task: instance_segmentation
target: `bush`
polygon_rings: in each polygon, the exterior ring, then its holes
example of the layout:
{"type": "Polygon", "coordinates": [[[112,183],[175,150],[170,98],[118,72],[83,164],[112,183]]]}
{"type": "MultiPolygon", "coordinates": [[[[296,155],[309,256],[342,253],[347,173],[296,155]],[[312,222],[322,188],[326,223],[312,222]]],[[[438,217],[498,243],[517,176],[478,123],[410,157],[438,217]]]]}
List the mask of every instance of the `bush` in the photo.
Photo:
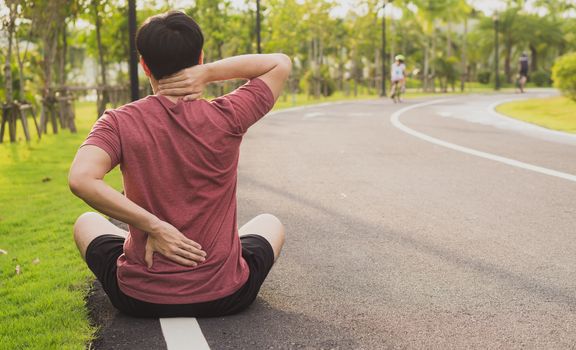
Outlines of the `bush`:
{"type": "Polygon", "coordinates": [[[336,88],[336,83],[330,76],[328,68],[322,65],[317,78],[312,70],[310,70],[305,74],[304,79],[308,95],[315,95],[315,89],[318,88],[321,95],[325,97],[331,96],[335,92],[336,88]],[[319,86],[316,85],[319,84],[319,86]]]}
{"type": "Polygon", "coordinates": [[[433,62],[436,69],[436,75],[440,80],[441,86],[443,91],[447,91],[449,84],[453,89],[455,83],[459,76],[459,73],[457,69],[458,65],[458,59],[453,56],[447,58],[441,57],[436,58],[433,62]]]}
{"type": "Polygon", "coordinates": [[[478,82],[479,82],[482,84],[488,84],[490,81],[491,76],[491,72],[486,70],[484,71],[480,71],[477,75],[478,82]]]}
{"type": "Polygon", "coordinates": [[[530,81],[534,82],[535,85],[539,87],[547,87],[551,85],[551,77],[549,73],[545,71],[540,70],[531,74],[529,78],[530,81]]]}
{"type": "MultiPolygon", "coordinates": [[[[499,81],[500,87],[503,87],[506,83],[507,85],[508,80],[507,76],[503,73],[500,73],[499,76],[499,81]]],[[[494,82],[495,77],[496,76],[490,78],[494,78],[490,80],[492,84],[495,84],[495,80],[494,82]]]]}
{"type": "Polygon", "coordinates": [[[421,89],[422,87],[422,81],[418,79],[413,78],[411,79],[407,79],[406,82],[406,88],[417,89],[421,89]]]}
{"type": "Polygon", "coordinates": [[[562,91],[563,94],[568,97],[575,101],[576,101],[576,52],[574,53],[570,53],[560,57],[557,59],[553,67],[553,75],[554,86],[562,91]]]}

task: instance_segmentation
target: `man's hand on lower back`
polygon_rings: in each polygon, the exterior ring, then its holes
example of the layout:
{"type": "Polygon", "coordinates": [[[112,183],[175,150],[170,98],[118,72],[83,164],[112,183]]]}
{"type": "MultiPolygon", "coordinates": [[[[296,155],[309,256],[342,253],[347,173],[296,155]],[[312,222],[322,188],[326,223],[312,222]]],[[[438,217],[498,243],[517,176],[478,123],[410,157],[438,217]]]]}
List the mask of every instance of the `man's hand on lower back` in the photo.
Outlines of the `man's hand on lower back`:
{"type": "Polygon", "coordinates": [[[175,262],[181,265],[188,266],[196,266],[205,260],[206,254],[198,243],[186,238],[184,234],[179,231],[173,226],[166,222],[159,222],[153,233],[148,234],[145,253],[145,260],[148,268],[151,268],[153,263],[153,254],[158,253],[175,262]]]}

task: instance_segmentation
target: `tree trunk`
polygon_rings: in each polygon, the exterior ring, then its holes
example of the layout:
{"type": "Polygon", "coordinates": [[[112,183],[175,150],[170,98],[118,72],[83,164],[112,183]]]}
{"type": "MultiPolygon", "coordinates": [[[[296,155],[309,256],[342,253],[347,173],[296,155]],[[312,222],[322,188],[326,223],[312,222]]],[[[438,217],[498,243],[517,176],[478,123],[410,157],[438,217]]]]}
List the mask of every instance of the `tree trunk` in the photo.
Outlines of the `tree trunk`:
{"type": "Polygon", "coordinates": [[[339,48],[339,64],[338,62],[339,73],[338,82],[339,86],[339,90],[342,91],[344,90],[344,58],[343,60],[344,54],[344,47],[339,48]]]}
{"type": "Polygon", "coordinates": [[[62,88],[63,93],[60,97],[67,98],[59,103],[60,112],[64,117],[64,123],[63,128],[68,128],[73,133],[77,132],[75,121],[74,104],[73,96],[69,92],[67,86],[67,75],[66,66],[68,45],[67,44],[67,25],[64,20],[61,31],[61,41],[59,61],[59,76],[58,78],[60,87],[62,88]]]}
{"type": "Polygon", "coordinates": [[[452,40],[451,23],[449,22],[447,22],[447,48],[446,55],[447,53],[447,58],[450,58],[452,55],[452,40]]]}
{"type": "Polygon", "coordinates": [[[317,86],[316,97],[320,99],[322,92],[322,87],[323,83],[321,74],[321,70],[323,61],[322,48],[322,43],[320,38],[318,37],[316,43],[317,41],[317,51],[316,49],[317,57],[317,86]]]}
{"type": "Polygon", "coordinates": [[[423,89],[424,91],[428,91],[429,87],[429,39],[427,39],[426,42],[424,56],[424,60],[423,81],[423,89]]]}
{"type": "Polygon", "coordinates": [[[306,93],[309,97],[314,95],[315,87],[315,73],[314,68],[315,70],[314,47],[314,40],[310,40],[309,42],[308,40],[308,57],[309,73],[311,74],[311,78],[307,78],[308,89],[307,89],[306,93]]]}
{"type": "Polygon", "coordinates": [[[58,36],[58,27],[56,29],[49,31],[43,36],[44,46],[44,60],[43,64],[44,78],[44,84],[42,96],[43,98],[41,111],[40,126],[41,132],[47,132],[47,123],[52,122],[52,129],[54,134],[58,134],[58,125],[55,116],[55,97],[52,80],[53,80],[53,63],[55,60],[57,48],[58,36]]]}
{"type": "MultiPolygon", "coordinates": [[[[217,46],[218,48],[218,60],[221,60],[223,57],[223,47],[224,43],[223,42],[219,42],[217,46]]],[[[225,94],[225,88],[224,86],[225,82],[220,84],[219,85],[219,95],[222,96],[225,94]]]]}
{"type": "Polygon", "coordinates": [[[59,55],[58,78],[58,83],[63,87],[66,83],[67,78],[66,73],[65,64],[66,66],[67,46],[67,32],[66,23],[64,23],[61,30],[61,44],[59,48],[59,55]]]}
{"type": "Polygon", "coordinates": [[[509,37],[507,37],[505,48],[505,63],[504,67],[506,78],[506,80],[509,84],[512,80],[511,60],[512,52],[512,44],[509,37]]]}
{"type": "Polygon", "coordinates": [[[380,49],[377,47],[375,47],[374,58],[374,72],[373,77],[374,77],[373,81],[374,87],[379,97],[381,94],[379,90],[382,88],[380,88],[381,84],[378,84],[378,76],[380,76],[378,73],[380,65],[379,58],[380,58],[380,54],[379,53],[380,49]]]}
{"type": "Polygon", "coordinates": [[[529,47],[530,49],[531,55],[530,59],[531,63],[531,70],[532,72],[536,72],[538,69],[537,61],[538,55],[536,47],[532,44],[531,43],[529,47]]]}
{"type": "Polygon", "coordinates": [[[46,38],[44,54],[44,63],[45,83],[44,90],[47,95],[52,88],[53,70],[53,63],[55,59],[56,51],[58,36],[57,32],[55,31],[46,38]]]}
{"type": "Polygon", "coordinates": [[[431,73],[431,92],[435,92],[436,75],[435,62],[436,50],[437,38],[435,25],[433,29],[432,39],[432,43],[431,52],[432,56],[431,73]]]}
{"type": "Polygon", "coordinates": [[[468,21],[466,16],[464,19],[464,29],[462,46],[461,67],[461,80],[460,89],[462,93],[465,89],[465,84],[468,77],[467,64],[467,45],[468,25],[468,21]]]}
{"type": "Polygon", "coordinates": [[[315,69],[314,80],[315,84],[314,95],[316,99],[320,98],[321,92],[321,85],[322,85],[320,72],[321,68],[321,61],[320,44],[320,40],[321,39],[317,38],[314,41],[314,51],[315,69]]]}
{"type": "Polygon", "coordinates": [[[356,55],[354,55],[353,67],[354,87],[354,96],[357,97],[358,95],[359,74],[359,67],[358,60],[356,55]]]}
{"type": "Polygon", "coordinates": [[[11,104],[13,101],[13,83],[11,67],[11,63],[12,49],[13,39],[15,28],[15,19],[13,14],[13,10],[11,7],[9,17],[9,21],[7,26],[8,32],[8,46],[4,68],[5,80],[5,94],[6,104],[11,104]]]}
{"type": "MultiPolygon", "coordinates": [[[[389,60],[391,63],[395,61],[394,59],[395,55],[394,35],[388,41],[390,48],[390,58],[389,60]]],[[[393,19],[390,19],[390,33],[396,33],[393,19]]]]}
{"type": "Polygon", "coordinates": [[[7,25],[8,37],[8,47],[6,55],[6,59],[4,68],[5,78],[5,104],[1,106],[2,113],[0,130],[0,142],[4,141],[3,140],[6,123],[8,126],[10,142],[16,142],[16,110],[13,101],[13,88],[12,90],[13,82],[11,68],[12,45],[15,28],[15,10],[12,6],[9,10],[9,17],[7,25]]]}
{"type": "Polygon", "coordinates": [[[20,49],[18,40],[16,40],[15,45],[16,50],[16,54],[19,70],[19,78],[20,82],[19,87],[19,100],[21,101],[25,101],[25,91],[24,86],[25,80],[23,72],[23,61],[26,59],[20,55],[20,49]]]}
{"type": "Polygon", "coordinates": [[[506,50],[505,60],[505,64],[504,68],[506,77],[506,80],[509,84],[511,81],[511,77],[512,73],[511,66],[511,48],[507,47],[506,50]]]}
{"type": "Polygon", "coordinates": [[[107,88],[108,88],[106,72],[107,71],[106,64],[104,57],[104,50],[102,45],[101,36],[101,22],[99,14],[98,5],[97,1],[92,1],[92,3],[95,19],[96,35],[99,58],[102,89],[101,98],[98,104],[98,118],[103,114],[105,110],[109,100],[107,88]]]}
{"type": "Polygon", "coordinates": [[[322,89],[323,81],[321,73],[323,61],[324,61],[324,54],[321,52],[323,51],[322,46],[322,41],[319,37],[317,40],[318,46],[317,51],[318,55],[317,66],[316,64],[317,74],[318,90],[316,94],[317,97],[320,97],[322,94],[322,89]]]}

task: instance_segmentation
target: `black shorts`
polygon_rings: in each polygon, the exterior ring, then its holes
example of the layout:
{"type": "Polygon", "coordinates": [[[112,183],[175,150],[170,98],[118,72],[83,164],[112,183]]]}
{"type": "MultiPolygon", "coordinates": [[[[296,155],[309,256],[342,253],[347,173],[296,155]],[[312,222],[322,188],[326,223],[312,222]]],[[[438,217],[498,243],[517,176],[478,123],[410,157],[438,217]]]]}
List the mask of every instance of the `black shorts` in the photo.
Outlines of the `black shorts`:
{"type": "Polygon", "coordinates": [[[102,235],[93,240],[89,245],[86,252],[86,262],[88,266],[98,279],[113,305],[123,313],[136,317],[152,317],[156,318],[177,317],[214,317],[228,315],[240,312],[250,306],[255,299],[274,262],[274,254],[270,243],[263,237],[256,235],[247,235],[240,237],[242,248],[242,255],[249,267],[249,277],[246,283],[236,292],[226,297],[212,301],[190,304],[158,304],[145,302],[126,295],[120,290],[116,275],[118,258],[123,252],[124,238],[116,235],[102,235]]]}

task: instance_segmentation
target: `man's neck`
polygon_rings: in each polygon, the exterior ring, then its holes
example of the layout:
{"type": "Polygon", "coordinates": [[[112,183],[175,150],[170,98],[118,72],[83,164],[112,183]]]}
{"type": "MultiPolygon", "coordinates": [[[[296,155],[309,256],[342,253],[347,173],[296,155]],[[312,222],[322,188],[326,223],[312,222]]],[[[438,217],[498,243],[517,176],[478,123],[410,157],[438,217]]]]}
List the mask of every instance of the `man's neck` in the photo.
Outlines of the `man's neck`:
{"type": "MultiPolygon", "coordinates": [[[[158,82],[154,79],[150,78],[150,82],[154,95],[158,95],[157,91],[159,90],[158,87],[158,82]]],[[[179,98],[175,96],[162,95],[170,100],[175,103],[178,102],[179,98]]]]}

